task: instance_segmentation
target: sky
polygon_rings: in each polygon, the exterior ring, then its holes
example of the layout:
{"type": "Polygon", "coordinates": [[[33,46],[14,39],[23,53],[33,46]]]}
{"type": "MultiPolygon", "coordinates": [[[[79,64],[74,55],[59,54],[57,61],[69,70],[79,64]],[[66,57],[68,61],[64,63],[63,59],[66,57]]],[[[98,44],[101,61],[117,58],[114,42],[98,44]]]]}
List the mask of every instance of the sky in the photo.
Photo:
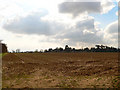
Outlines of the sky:
{"type": "Polygon", "coordinates": [[[39,50],[59,47],[63,47],[63,49],[65,45],[69,45],[71,47],[75,48],[92,47],[96,45],[97,44],[101,44],[111,46],[118,47],[118,1],[120,0],[28,0],[0,0],[0,40],[3,40],[4,43],[6,43],[9,51],[19,49],[22,51],[33,51],[37,49],[39,50]]]}

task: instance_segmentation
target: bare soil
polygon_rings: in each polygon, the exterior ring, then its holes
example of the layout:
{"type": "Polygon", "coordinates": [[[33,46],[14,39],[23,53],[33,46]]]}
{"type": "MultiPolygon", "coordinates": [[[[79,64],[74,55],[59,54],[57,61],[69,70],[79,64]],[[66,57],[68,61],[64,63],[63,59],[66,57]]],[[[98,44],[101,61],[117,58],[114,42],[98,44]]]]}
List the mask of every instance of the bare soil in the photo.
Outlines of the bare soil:
{"type": "Polygon", "coordinates": [[[2,83],[3,88],[114,88],[119,87],[120,83],[119,84],[118,61],[118,53],[89,53],[85,52],[87,53],[13,53],[15,54],[11,53],[7,54],[2,57],[2,75],[3,85],[2,83]]]}

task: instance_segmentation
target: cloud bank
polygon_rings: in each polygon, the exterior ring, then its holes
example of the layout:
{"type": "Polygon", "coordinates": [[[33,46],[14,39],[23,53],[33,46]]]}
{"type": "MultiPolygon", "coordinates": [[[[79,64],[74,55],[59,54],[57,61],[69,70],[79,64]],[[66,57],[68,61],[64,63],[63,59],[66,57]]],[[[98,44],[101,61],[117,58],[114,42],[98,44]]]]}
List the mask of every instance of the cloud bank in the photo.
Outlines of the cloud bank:
{"type": "Polygon", "coordinates": [[[104,0],[97,2],[96,3],[95,0],[94,0],[95,1],[93,2],[79,2],[75,1],[71,2],[64,2],[60,4],[59,4],[58,8],[59,6],[59,12],[61,13],[65,13],[72,14],[74,16],[78,16],[79,14],[86,13],[90,14],[93,13],[106,13],[111,10],[114,6],[115,5],[111,2],[105,2],[105,0],[103,1],[104,0]]]}
{"type": "MultiPolygon", "coordinates": [[[[47,10],[43,9],[41,11],[41,9],[36,12],[31,12],[26,15],[27,16],[22,16],[16,17],[10,20],[8,20],[8,22],[3,25],[3,28],[7,31],[12,32],[17,34],[30,35],[37,35],[41,37],[41,35],[43,35],[47,38],[52,38],[50,39],[55,41],[54,42],[60,41],[60,43],[68,44],[71,45],[75,46],[79,43],[92,44],[103,44],[108,42],[106,41],[110,41],[111,44],[112,42],[117,40],[117,36],[116,36],[118,32],[116,31],[118,30],[117,26],[117,22],[114,22],[108,25],[105,29],[106,30],[101,30],[101,28],[96,28],[97,26],[96,21],[95,23],[94,17],[88,15],[92,13],[94,14],[97,13],[104,13],[109,11],[114,5],[112,5],[111,1],[110,3],[92,2],[64,2],[60,4],[59,4],[58,8],[59,10],[59,14],[64,14],[69,13],[67,14],[71,14],[76,17],[74,18],[70,18],[72,19],[70,20],[74,22],[69,22],[67,24],[56,19],[52,20],[48,19],[44,19],[44,17],[49,16],[49,12],[47,10]],[[84,16],[87,12],[87,18],[82,19],[76,16],[80,15],[80,14],[84,16]],[[75,19],[78,19],[76,22],[75,19]],[[106,9],[102,9],[105,8],[107,8],[106,9]],[[105,7],[110,7],[108,8],[105,7]]],[[[48,42],[48,40],[45,41],[48,42]]]]}
{"type": "Polygon", "coordinates": [[[45,35],[52,35],[56,33],[58,32],[56,31],[60,31],[63,30],[63,26],[61,24],[54,22],[56,21],[51,22],[53,21],[47,21],[42,19],[42,17],[47,16],[45,15],[49,15],[48,14],[47,10],[44,10],[40,12],[34,12],[33,14],[33,11],[31,15],[31,13],[27,16],[23,17],[19,17],[18,19],[18,17],[13,19],[14,20],[11,20],[7,23],[3,25],[3,29],[4,28],[9,31],[16,33],[25,34],[30,34],[45,35]]]}

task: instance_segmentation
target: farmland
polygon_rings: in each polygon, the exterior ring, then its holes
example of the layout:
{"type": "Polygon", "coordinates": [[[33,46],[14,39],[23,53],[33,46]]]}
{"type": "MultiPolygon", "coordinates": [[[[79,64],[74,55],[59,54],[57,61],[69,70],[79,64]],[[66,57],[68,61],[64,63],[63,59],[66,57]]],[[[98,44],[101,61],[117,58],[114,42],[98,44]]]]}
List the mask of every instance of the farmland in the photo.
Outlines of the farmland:
{"type": "Polygon", "coordinates": [[[2,58],[2,81],[3,79],[2,87],[5,88],[111,88],[118,87],[119,85],[119,83],[118,78],[119,80],[118,71],[118,53],[104,53],[96,52],[98,53],[90,52],[84,52],[80,53],[11,53],[5,54],[2,58]]]}

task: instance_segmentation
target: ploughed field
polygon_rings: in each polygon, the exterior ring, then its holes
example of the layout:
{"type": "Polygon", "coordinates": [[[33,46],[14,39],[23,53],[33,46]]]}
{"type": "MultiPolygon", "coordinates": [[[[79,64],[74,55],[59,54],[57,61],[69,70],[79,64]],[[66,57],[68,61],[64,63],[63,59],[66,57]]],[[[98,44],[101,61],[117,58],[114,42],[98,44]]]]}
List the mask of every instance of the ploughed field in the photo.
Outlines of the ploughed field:
{"type": "Polygon", "coordinates": [[[120,78],[118,75],[118,53],[99,53],[93,52],[89,53],[85,52],[86,53],[81,52],[83,53],[9,53],[3,56],[2,59],[2,87],[5,88],[115,88],[120,86],[119,80],[120,78]]]}

